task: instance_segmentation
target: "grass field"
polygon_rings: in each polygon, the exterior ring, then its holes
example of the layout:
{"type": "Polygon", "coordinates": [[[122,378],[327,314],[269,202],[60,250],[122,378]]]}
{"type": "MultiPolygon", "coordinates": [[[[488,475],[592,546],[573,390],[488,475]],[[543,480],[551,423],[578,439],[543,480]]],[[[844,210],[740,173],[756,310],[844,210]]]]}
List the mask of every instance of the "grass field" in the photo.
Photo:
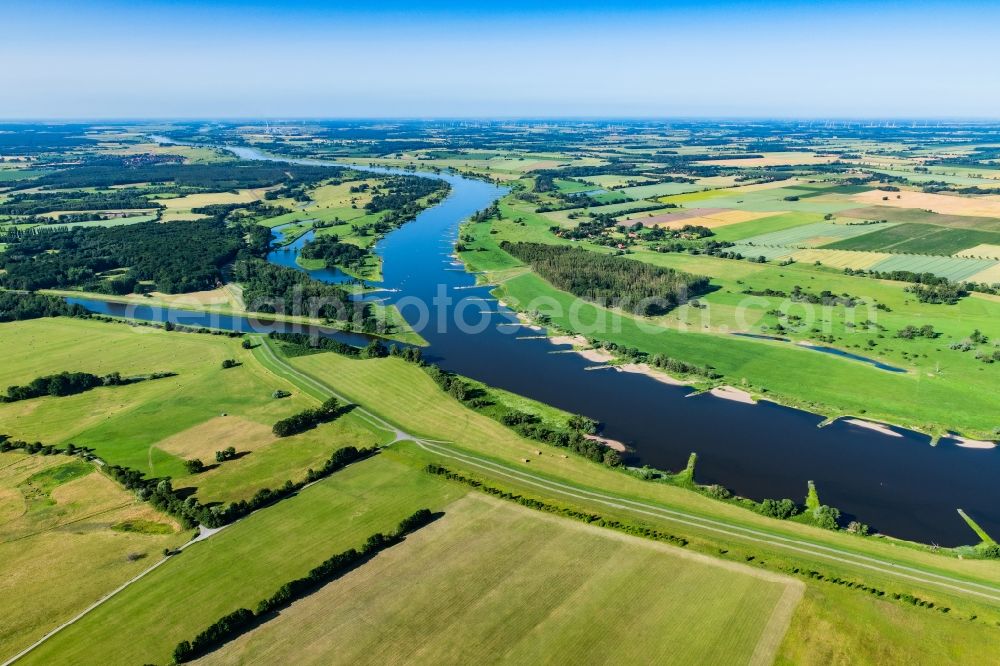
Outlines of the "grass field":
{"type": "Polygon", "coordinates": [[[204,664],[273,663],[353,664],[365,661],[446,664],[482,662],[519,664],[558,661],[681,664],[770,662],[804,585],[800,582],[762,573],[758,570],[690,555],[683,550],[538,513],[476,494],[445,507],[445,518],[419,531],[368,564],[283,611],[279,617],[201,660],[204,664]]]}
{"type": "Polygon", "coordinates": [[[438,511],[465,491],[383,456],[353,465],[287,499],[231,526],[201,544],[197,543],[41,646],[22,661],[27,664],[76,663],[103,663],[111,653],[119,663],[168,663],[177,641],[189,639],[224,614],[246,605],[251,607],[289,580],[300,576],[333,554],[361,545],[372,532],[392,530],[402,518],[425,506],[438,511]]]}
{"type": "Polygon", "coordinates": [[[258,365],[237,339],[199,334],[168,333],[158,329],[62,318],[2,324],[0,341],[9,355],[0,372],[0,387],[30,382],[35,377],[67,370],[104,374],[117,371],[126,376],[162,371],[176,372],[178,376],[119,387],[104,387],[62,398],[45,397],[0,405],[1,431],[16,438],[55,444],[69,442],[94,448],[97,454],[109,462],[133,467],[151,475],[172,475],[177,486],[198,485],[202,501],[244,498],[260,487],[279,485],[289,478],[299,478],[308,467],[318,464],[340,445],[370,445],[386,437],[351,415],[293,437],[278,440],[269,431],[275,421],[317,404],[316,398],[302,394],[258,365]],[[199,456],[206,464],[214,461],[214,452],[230,445],[247,454],[195,477],[187,475],[181,460],[199,456]],[[244,365],[227,370],[220,369],[223,359],[239,359],[244,365]],[[292,396],[279,401],[271,397],[274,389],[291,390],[292,396]]]}
{"type": "Polygon", "coordinates": [[[1,453],[0,458],[0,617],[0,658],[5,660],[160,558],[164,547],[175,547],[187,539],[171,519],[156,512],[96,470],[92,464],[66,456],[30,456],[18,453],[1,453]],[[143,521],[146,531],[127,531],[120,528],[127,521],[143,521]]]}
{"type": "Polygon", "coordinates": [[[782,666],[800,666],[912,664],[967,664],[1000,653],[1000,633],[993,627],[952,618],[876,599],[834,586],[808,586],[783,642],[775,663],[782,666]]]}

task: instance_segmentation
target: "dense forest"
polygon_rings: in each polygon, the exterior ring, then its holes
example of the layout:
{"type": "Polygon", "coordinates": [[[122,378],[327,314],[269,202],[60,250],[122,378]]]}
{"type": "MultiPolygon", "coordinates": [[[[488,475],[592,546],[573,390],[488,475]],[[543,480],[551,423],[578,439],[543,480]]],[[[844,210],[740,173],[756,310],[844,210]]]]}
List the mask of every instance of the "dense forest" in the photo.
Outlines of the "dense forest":
{"type": "Polygon", "coordinates": [[[506,241],[501,244],[502,249],[530,265],[535,272],[558,288],[579,297],[616,307],[644,316],[653,316],[663,314],[680,304],[707,291],[709,279],[666,268],[662,268],[625,258],[592,252],[578,248],[534,243],[511,243],[506,241]]]}
{"type": "Polygon", "coordinates": [[[328,267],[341,266],[352,268],[357,268],[361,266],[369,255],[368,251],[353,244],[341,242],[336,235],[328,235],[315,238],[307,243],[301,248],[300,256],[305,259],[322,259],[328,267]]]}
{"type": "Polygon", "coordinates": [[[238,260],[233,267],[233,278],[242,284],[244,299],[249,310],[257,312],[307,316],[331,320],[346,321],[358,318],[367,319],[367,309],[364,305],[351,301],[349,294],[339,287],[318,281],[301,271],[271,264],[259,259],[238,260]]]}
{"type": "Polygon", "coordinates": [[[132,164],[123,160],[117,164],[83,165],[45,175],[31,182],[31,186],[51,186],[64,188],[102,187],[138,183],[172,183],[182,187],[191,187],[214,191],[220,191],[247,188],[265,187],[289,181],[317,182],[338,173],[339,167],[304,165],[255,161],[236,161],[205,164],[132,164]]]}
{"type": "Polygon", "coordinates": [[[60,298],[46,295],[27,293],[0,291],[0,323],[5,322],[16,321],[58,316],[88,317],[89,313],[81,305],[70,305],[60,298]]]}
{"type": "Polygon", "coordinates": [[[163,208],[162,204],[152,201],[141,193],[125,189],[95,192],[37,192],[13,194],[0,205],[0,215],[34,215],[56,211],[82,211],[163,208]]]}
{"type": "Polygon", "coordinates": [[[383,179],[383,184],[364,207],[370,213],[386,210],[400,210],[418,199],[432,194],[445,192],[449,189],[448,182],[441,180],[418,176],[388,176],[383,179]]]}
{"type": "Polygon", "coordinates": [[[78,228],[66,230],[46,230],[7,236],[4,240],[11,244],[0,256],[0,265],[6,272],[0,276],[0,285],[12,289],[33,290],[47,288],[83,287],[89,291],[120,294],[133,292],[139,281],[151,281],[158,290],[169,293],[187,292],[214,288],[221,280],[221,267],[234,259],[244,245],[241,230],[217,221],[209,220],[170,224],[150,222],[118,227],[78,228]],[[101,274],[115,269],[126,269],[108,279],[101,274]]]}

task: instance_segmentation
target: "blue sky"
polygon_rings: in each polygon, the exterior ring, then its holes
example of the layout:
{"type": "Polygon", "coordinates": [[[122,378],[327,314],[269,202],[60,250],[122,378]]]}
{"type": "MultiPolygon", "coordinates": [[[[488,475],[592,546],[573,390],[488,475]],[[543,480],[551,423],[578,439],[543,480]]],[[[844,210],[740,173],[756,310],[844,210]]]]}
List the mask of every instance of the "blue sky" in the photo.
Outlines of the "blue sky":
{"type": "Polygon", "coordinates": [[[484,4],[446,0],[318,2],[91,0],[87,2],[6,2],[0,11],[0,64],[0,118],[252,117],[622,117],[1000,117],[1000,6],[996,3],[936,2],[718,2],[509,1],[484,4]]]}

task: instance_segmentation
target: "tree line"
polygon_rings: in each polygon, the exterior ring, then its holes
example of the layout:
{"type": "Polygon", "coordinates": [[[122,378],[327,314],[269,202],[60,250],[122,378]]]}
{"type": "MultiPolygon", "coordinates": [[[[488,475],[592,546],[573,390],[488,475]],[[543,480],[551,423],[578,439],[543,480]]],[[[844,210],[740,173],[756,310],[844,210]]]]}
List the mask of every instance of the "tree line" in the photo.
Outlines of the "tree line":
{"type": "Polygon", "coordinates": [[[85,318],[89,316],[89,312],[81,306],[75,304],[71,305],[61,298],[47,295],[6,291],[0,291],[0,323],[5,322],[35,319],[45,317],[65,316],[85,318]]]}
{"type": "Polygon", "coordinates": [[[18,385],[8,386],[6,396],[0,396],[0,402],[13,402],[45,396],[61,397],[81,393],[100,386],[121,386],[146,380],[175,376],[173,372],[160,372],[145,376],[139,376],[123,378],[119,372],[115,372],[102,376],[84,372],[72,372],[64,371],[60,373],[37,377],[25,386],[18,385]]]}
{"type": "Polygon", "coordinates": [[[36,192],[11,194],[0,206],[0,215],[35,215],[55,211],[76,211],[138,209],[162,209],[163,205],[148,198],[141,193],[126,189],[92,192],[36,192]]]}
{"type": "Polygon", "coordinates": [[[235,521],[259,509],[291,496],[306,485],[334,473],[351,463],[371,456],[378,450],[374,447],[358,449],[352,446],[336,450],[318,471],[309,468],[304,479],[297,482],[288,481],[277,489],[261,488],[248,500],[241,500],[225,505],[214,504],[210,505],[202,504],[194,497],[184,497],[174,489],[169,478],[157,479],[147,479],[143,473],[134,469],[117,465],[109,465],[103,468],[108,475],[127,489],[133,491],[140,500],[147,501],[155,508],[174,517],[187,529],[200,524],[210,528],[220,527],[235,521]]]}
{"type": "Polygon", "coordinates": [[[101,163],[78,166],[45,175],[31,182],[31,186],[47,186],[63,188],[97,188],[139,183],[172,183],[180,187],[197,188],[204,191],[226,191],[238,189],[267,187],[288,181],[318,182],[336,173],[341,167],[235,160],[233,161],[201,164],[129,162],[101,163]]]}
{"type": "Polygon", "coordinates": [[[271,429],[276,437],[286,437],[301,433],[314,428],[321,424],[334,420],[341,413],[339,401],[334,397],[330,397],[321,404],[320,408],[308,409],[276,422],[271,429]]]}

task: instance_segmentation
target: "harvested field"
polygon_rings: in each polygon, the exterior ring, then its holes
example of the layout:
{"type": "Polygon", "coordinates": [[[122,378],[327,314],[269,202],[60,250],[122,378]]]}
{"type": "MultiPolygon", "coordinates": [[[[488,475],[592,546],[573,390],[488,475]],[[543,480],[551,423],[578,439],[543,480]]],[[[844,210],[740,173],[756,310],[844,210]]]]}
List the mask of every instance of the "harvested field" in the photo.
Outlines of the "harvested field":
{"type": "Polygon", "coordinates": [[[536,512],[480,495],[470,495],[446,507],[444,517],[352,572],[284,610],[279,616],[202,659],[205,664],[268,663],[322,664],[371,662],[420,664],[524,663],[770,663],[803,590],[803,583],[741,565],[711,559],[658,543],[536,512]]]}
{"type": "Polygon", "coordinates": [[[991,217],[1000,217],[1000,196],[962,196],[932,193],[904,191],[900,192],[889,192],[881,190],[873,190],[868,192],[852,195],[851,199],[861,204],[920,209],[948,215],[991,217]],[[887,201],[882,199],[888,197],[887,201]]]}
{"type": "Polygon", "coordinates": [[[599,187],[606,188],[624,187],[630,183],[635,183],[639,184],[651,182],[655,179],[649,177],[637,175],[604,174],[600,175],[585,177],[580,179],[599,187]]]}
{"type": "Polygon", "coordinates": [[[275,188],[255,188],[251,189],[243,189],[236,192],[213,192],[201,193],[166,199],[158,199],[157,201],[165,206],[168,211],[189,211],[194,208],[217,204],[224,204],[247,203],[263,199],[266,192],[275,188]]]}
{"type": "Polygon", "coordinates": [[[774,166],[828,164],[838,160],[838,156],[828,155],[818,155],[812,152],[802,152],[789,151],[785,152],[761,153],[764,157],[741,159],[728,159],[724,158],[700,161],[694,163],[700,165],[709,165],[743,167],[759,167],[774,166]]]}
{"type": "Polygon", "coordinates": [[[152,297],[165,304],[180,307],[186,306],[232,305],[234,298],[232,292],[224,286],[213,290],[175,294],[168,294],[160,292],[150,292],[152,297]]]}
{"type": "Polygon", "coordinates": [[[976,258],[990,258],[1000,260],[1000,245],[992,244],[981,244],[974,247],[968,248],[956,253],[956,256],[976,258]]]}
{"type": "Polygon", "coordinates": [[[186,459],[199,458],[206,463],[214,461],[214,453],[229,446],[234,446],[239,453],[254,451],[273,443],[277,440],[268,426],[237,416],[218,416],[179,432],[155,443],[158,448],[171,454],[186,459]]]}
{"type": "Polygon", "coordinates": [[[880,205],[861,208],[853,208],[839,211],[837,216],[863,220],[886,220],[890,222],[908,222],[930,224],[951,227],[977,229],[991,231],[1000,231],[1000,218],[992,217],[979,217],[967,215],[945,215],[918,209],[896,208],[886,205],[880,205]]]}
{"type": "Polygon", "coordinates": [[[679,228],[686,225],[704,226],[711,229],[773,216],[775,213],[722,209],[705,208],[685,210],[675,213],[661,214],[645,217],[639,213],[626,219],[630,222],[641,222],[645,227],[659,226],[670,228],[679,228]]]}

